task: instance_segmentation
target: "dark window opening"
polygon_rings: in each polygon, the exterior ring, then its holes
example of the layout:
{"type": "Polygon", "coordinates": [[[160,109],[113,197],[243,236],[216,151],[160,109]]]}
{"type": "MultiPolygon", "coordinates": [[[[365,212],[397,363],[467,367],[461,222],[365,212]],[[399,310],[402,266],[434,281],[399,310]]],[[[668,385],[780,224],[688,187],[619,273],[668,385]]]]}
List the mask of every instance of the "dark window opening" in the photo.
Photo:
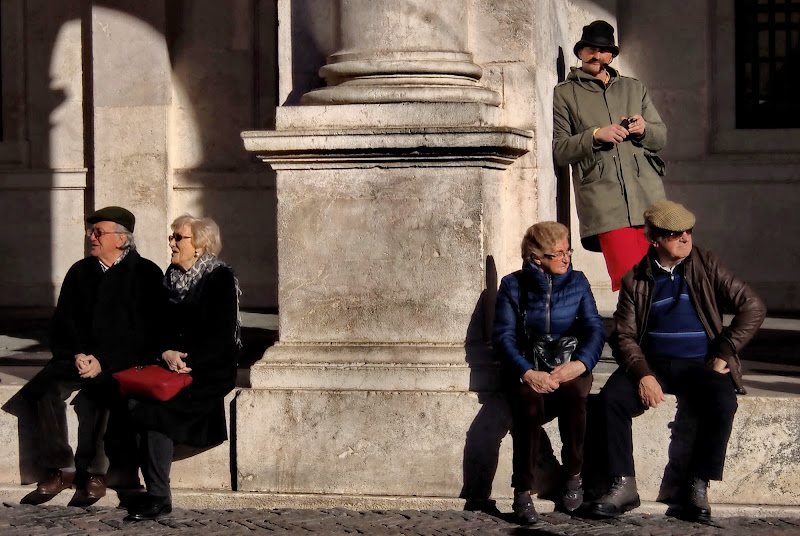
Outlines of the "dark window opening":
{"type": "MultiPolygon", "coordinates": [[[[800,80],[800,0],[735,0],[736,80],[736,129],[800,128],[800,108],[796,96],[800,80]]],[[[723,57],[717,61],[726,61],[723,57]]]]}

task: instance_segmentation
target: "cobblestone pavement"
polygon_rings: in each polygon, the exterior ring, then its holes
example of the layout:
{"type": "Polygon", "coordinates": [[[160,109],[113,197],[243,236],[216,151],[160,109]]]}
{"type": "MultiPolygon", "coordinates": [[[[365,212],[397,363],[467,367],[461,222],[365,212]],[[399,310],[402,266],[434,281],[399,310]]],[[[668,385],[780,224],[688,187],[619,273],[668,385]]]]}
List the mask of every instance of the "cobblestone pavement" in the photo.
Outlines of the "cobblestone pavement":
{"type": "Polygon", "coordinates": [[[345,535],[350,534],[436,536],[461,535],[570,535],[637,535],[660,536],[720,535],[733,536],[777,536],[800,535],[800,518],[753,518],[733,517],[714,519],[708,524],[691,523],[662,515],[629,514],[615,520],[595,520],[572,517],[562,513],[543,514],[540,522],[530,527],[521,527],[485,513],[461,511],[372,511],[358,512],[341,509],[213,510],[176,509],[173,513],[158,520],[133,523],[124,522],[125,510],[107,507],[72,507],[43,505],[37,506],[3,503],[0,507],[0,534],[7,536],[45,535],[49,536],[117,534],[140,535],[178,534],[185,535],[273,534],[290,535],[345,535]]]}

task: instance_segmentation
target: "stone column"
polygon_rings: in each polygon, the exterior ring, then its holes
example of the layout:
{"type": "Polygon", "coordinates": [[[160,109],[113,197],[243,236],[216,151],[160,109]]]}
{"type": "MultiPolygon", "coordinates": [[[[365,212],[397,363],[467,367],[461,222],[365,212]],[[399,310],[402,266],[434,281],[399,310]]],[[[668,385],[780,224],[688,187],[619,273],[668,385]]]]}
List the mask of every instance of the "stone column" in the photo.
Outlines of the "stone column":
{"type": "MultiPolygon", "coordinates": [[[[504,233],[500,216],[505,201],[504,171],[529,149],[531,133],[503,126],[496,93],[479,86],[480,70],[466,49],[466,23],[455,2],[423,2],[416,0],[342,1],[339,25],[343,47],[321,71],[330,87],[305,94],[302,103],[348,103],[278,108],[276,131],[243,132],[245,147],[277,171],[280,339],[251,370],[252,389],[242,391],[236,400],[238,489],[278,492],[458,497],[470,478],[492,478],[494,474],[465,462],[465,452],[493,444],[495,460],[507,424],[502,404],[490,396],[479,401],[476,392],[490,389],[496,372],[485,344],[483,305],[495,287],[492,259],[504,233]],[[471,429],[488,430],[477,447],[470,445],[471,429]],[[475,417],[487,399],[495,411],[486,418],[475,417]]],[[[499,471],[505,482],[510,469],[499,471]]]]}
{"type": "Polygon", "coordinates": [[[341,0],[339,7],[339,36],[341,49],[329,57],[327,64],[319,71],[329,87],[309,92],[303,96],[302,102],[308,104],[332,104],[410,102],[476,102],[498,105],[501,99],[497,93],[477,85],[483,70],[472,61],[472,54],[467,51],[468,11],[463,0],[444,0],[433,2],[426,0],[341,0]]]}

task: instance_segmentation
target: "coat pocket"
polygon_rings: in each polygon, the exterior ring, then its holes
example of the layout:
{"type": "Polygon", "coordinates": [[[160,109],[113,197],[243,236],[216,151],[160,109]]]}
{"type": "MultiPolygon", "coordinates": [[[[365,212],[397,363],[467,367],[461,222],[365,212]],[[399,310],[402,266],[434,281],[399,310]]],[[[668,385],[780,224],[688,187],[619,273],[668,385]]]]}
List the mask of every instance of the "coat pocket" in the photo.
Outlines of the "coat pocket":
{"type": "Polygon", "coordinates": [[[585,184],[593,182],[597,180],[602,176],[603,170],[603,158],[599,153],[595,153],[592,158],[588,158],[580,162],[581,176],[581,184],[585,184]]]}
{"type": "Polygon", "coordinates": [[[656,172],[660,176],[664,176],[666,171],[666,165],[664,161],[658,156],[652,153],[645,151],[644,154],[645,157],[651,166],[656,172]]]}

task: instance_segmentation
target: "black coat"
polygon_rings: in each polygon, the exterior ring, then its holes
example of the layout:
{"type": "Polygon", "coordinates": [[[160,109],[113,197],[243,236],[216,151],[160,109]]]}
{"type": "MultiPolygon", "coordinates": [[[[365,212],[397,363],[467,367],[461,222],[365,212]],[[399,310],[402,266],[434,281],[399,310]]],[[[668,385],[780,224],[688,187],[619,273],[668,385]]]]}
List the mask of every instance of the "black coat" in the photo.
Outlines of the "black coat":
{"type": "Polygon", "coordinates": [[[168,304],[164,328],[162,350],[175,350],[189,354],[184,360],[191,369],[192,383],[169,401],[142,400],[131,412],[135,423],[145,428],[160,431],[178,443],[201,447],[213,446],[227,439],[227,430],[224,409],[224,398],[235,386],[239,348],[235,338],[237,318],[237,294],[233,273],[228,266],[220,266],[201,279],[189,292],[182,302],[168,304]]]}
{"type": "Polygon", "coordinates": [[[77,353],[93,355],[99,360],[103,376],[151,360],[158,355],[157,337],[162,323],[160,319],[166,300],[166,292],[162,285],[163,273],[154,263],[142,257],[135,251],[131,251],[120,263],[103,272],[96,257],[87,257],[75,263],[65,276],[52,324],[51,342],[54,359],[72,362],[77,353]]]}

